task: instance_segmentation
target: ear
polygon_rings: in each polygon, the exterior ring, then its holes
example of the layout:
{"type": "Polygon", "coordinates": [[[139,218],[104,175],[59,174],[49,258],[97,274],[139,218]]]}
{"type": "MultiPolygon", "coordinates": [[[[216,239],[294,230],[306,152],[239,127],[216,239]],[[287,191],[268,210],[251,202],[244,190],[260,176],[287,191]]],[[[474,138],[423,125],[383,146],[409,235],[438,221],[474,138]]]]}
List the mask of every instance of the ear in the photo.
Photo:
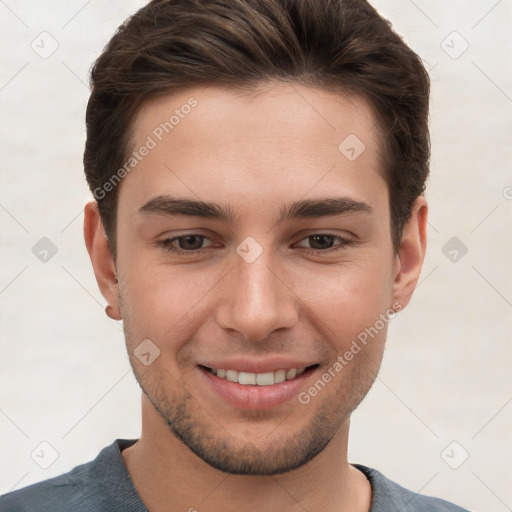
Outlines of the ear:
{"type": "Polygon", "coordinates": [[[420,276],[426,250],[426,232],[428,208],[427,203],[424,197],[420,196],[416,200],[413,206],[411,215],[403,229],[401,243],[396,259],[396,269],[393,284],[393,297],[394,303],[399,303],[403,309],[409,303],[420,276]]]}
{"type": "Polygon", "coordinates": [[[106,300],[108,304],[106,311],[108,316],[116,320],[120,320],[121,316],[119,304],[118,287],[115,265],[99,213],[98,206],[96,200],[86,204],[84,211],[84,234],[85,242],[92,264],[98,285],[103,296],[106,300]]]}

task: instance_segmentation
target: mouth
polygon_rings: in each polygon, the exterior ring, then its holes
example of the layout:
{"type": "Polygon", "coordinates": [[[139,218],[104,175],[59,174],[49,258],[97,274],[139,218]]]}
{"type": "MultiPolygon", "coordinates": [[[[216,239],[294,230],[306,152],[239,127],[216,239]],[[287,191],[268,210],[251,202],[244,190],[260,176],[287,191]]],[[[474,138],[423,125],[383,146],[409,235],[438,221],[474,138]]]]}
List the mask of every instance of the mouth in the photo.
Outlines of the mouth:
{"type": "Polygon", "coordinates": [[[317,364],[299,368],[292,368],[287,370],[283,369],[278,369],[274,371],[259,373],[255,373],[244,371],[240,371],[232,369],[218,369],[205,366],[199,365],[207,371],[221,379],[240,384],[246,386],[250,385],[255,386],[268,386],[284,382],[293,380],[308,371],[320,365],[317,364]]]}
{"type": "Polygon", "coordinates": [[[203,365],[198,365],[200,381],[208,394],[212,393],[212,399],[218,399],[236,409],[255,410],[261,410],[270,409],[294,400],[298,398],[300,392],[319,370],[320,364],[311,365],[295,368],[278,368],[273,371],[268,371],[256,373],[231,368],[227,369],[215,368],[203,365]]]}

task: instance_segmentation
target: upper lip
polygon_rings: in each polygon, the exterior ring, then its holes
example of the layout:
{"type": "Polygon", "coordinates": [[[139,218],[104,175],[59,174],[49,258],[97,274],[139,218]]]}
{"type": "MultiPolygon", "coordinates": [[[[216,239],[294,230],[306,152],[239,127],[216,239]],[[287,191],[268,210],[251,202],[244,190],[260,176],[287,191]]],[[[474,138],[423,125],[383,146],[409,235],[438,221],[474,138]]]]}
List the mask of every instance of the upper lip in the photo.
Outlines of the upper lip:
{"type": "Polygon", "coordinates": [[[199,363],[200,365],[215,369],[235,370],[253,373],[262,373],[273,372],[281,369],[288,370],[295,368],[299,369],[318,364],[314,362],[301,360],[290,360],[289,358],[277,357],[268,357],[263,359],[234,358],[227,360],[210,360],[199,363]]]}

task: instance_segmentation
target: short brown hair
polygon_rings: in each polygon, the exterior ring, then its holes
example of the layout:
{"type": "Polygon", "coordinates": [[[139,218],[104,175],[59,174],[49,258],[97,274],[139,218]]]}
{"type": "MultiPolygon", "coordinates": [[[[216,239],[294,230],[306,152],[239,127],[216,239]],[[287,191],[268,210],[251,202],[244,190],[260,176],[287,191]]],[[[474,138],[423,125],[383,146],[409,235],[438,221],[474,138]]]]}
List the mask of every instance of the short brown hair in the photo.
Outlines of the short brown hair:
{"type": "Polygon", "coordinates": [[[91,69],[91,93],[86,114],[87,138],[84,157],[86,179],[98,203],[101,217],[114,257],[116,252],[115,233],[116,229],[117,187],[103,187],[126,161],[129,152],[134,118],[143,102],[197,85],[214,85],[235,88],[256,87],[264,82],[279,80],[336,91],[361,94],[370,101],[377,115],[384,142],[383,152],[384,170],[390,194],[391,231],[394,248],[399,249],[403,226],[410,216],[414,200],[423,193],[429,170],[430,147],[428,121],[430,80],[421,60],[392,29],[390,24],[366,0],[153,0],[121,25],[91,69]]]}

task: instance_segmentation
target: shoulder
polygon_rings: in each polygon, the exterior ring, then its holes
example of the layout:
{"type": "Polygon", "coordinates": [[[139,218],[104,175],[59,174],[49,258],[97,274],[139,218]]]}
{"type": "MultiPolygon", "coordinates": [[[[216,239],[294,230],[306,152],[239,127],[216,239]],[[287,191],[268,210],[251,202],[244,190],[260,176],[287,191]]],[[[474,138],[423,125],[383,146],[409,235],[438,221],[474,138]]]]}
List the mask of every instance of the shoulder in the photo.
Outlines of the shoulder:
{"type": "MultiPolygon", "coordinates": [[[[91,501],[100,489],[93,489],[100,484],[90,475],[94,465],[94,460],[76,467],[69,472],[28,486],[4,495],[0,497],[0,511],[5,512],[33,512],[47,510],[58,512],[66,510],[73,510],[79,503],[91,501]]],[[[88,510],[87,506],[82,510],[88,510]]]]}
{"type": "Polygon", "coordinates": [[[468,510],[441,499],[413,492],[403,487],[389,479],[377,470],[358,464],[351,464],[356,468],[363,472],[370,482],[372,489],[372,504],[370,512],[395,512],[399,510],[402,512],[469,512],[468,510]]]}
{"type": "Polygon", "coordinates": [[[136,441],[119,439],[102,450],[94,460],[77,466],[67,473],[39,482],[6,494],[0,497],[0,511],[5,512],[41,512],[45,511],[60,512],[86,512],[90,511],[99,512],[121,510],[117,508],[119,495],[125,501],[123,511],[139,512],[145,510],[137,495],[122,461],[120,450],[136,441]]]}

